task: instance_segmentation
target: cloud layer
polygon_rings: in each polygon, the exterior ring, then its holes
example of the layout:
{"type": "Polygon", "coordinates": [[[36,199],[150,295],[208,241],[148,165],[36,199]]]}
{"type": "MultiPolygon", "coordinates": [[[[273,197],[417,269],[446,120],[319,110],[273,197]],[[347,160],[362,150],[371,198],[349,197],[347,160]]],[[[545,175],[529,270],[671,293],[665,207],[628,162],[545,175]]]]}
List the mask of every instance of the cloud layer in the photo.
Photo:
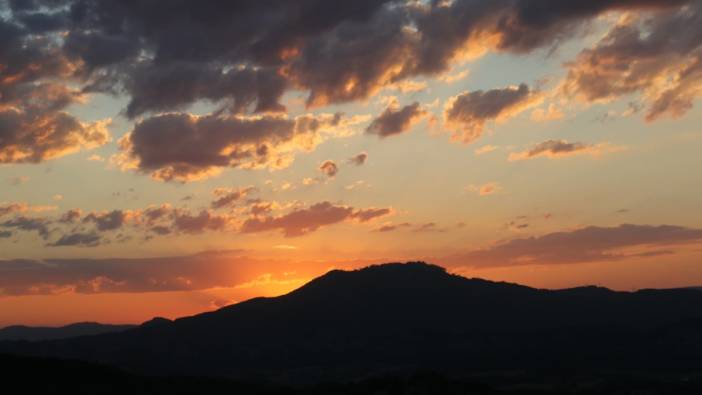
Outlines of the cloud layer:
{"type": "MultiPolygon", "coordinates": [[[[487,2],[468,0],[420,2],[411,1],[365,0],[333,5],[323,0],[210,3],[160,1],[115,3],[92,0],[37,0],[2,2],[0,32],[0,163],[39,162],[82,149],[98,146],[110,140],[104,122],[83,122],[66,111],[68,105],[84,101],[93,93],[116,94],[128,98],[123,113],[133,119],[147,116],[132,133],[132,137],[148,127],[201,130],[204,123],[217,122],[239,130],[247,121],[233,117],[255,114],[264,116],[259,122],[275,123],[267,117],[287,111],[280,101],[287,91],[305,91],[307,107],[364,100],[384,88],[418,84],[413,78],[443,75],[459,60],[479,56],[487,51],[521,53],[551,47],[575,35],[598,16],[609,11],[653,11],[648,21],[625,21],[594,48],[583,52],[571,66],[566,90],[591,102],[641,90],[650,106],[647,118],[653,120],[663,114],[678,115],[688,109],[699,91],[699,3],[683,0],[609,0],[590,2],[567,2],[523,0],[498,0],[487,2]],[[210,103],[219,109],[205,121],[186,113],[194,103],[210,103]],[[660,75],[675,75],[674,80],[660,85],[660,75]]],[[[467,93],[459,96],[447,111],[458,141],[471,142],[481,133],[484,121],[513,115],[532,92],[522,86],[515,89],[467,93]]],[[[243,150],[248,160],[217,155],[200,158],[165,160],[162,168],[145,153],[144,170],[164,179],[184,179],[201,176],[212,170],[212,163],[241,166],[270,165],[280,159],[263,160],[254,148],[243,150]]],[[[371,130],[382,136],[402,131],[403,121],[390,128],[382,119],[371,130]]],[[[281,126],[270,125],[272,133],[258,132],[269,137],[282,133],[281,126]]],[[[140,155],[140,148],[128,146],[129,154],[140,155]]],[[[256,137],[246,143],[262,144],[256,137]]],[[[416,113],[411,106],[403,111],[416,113]]]]}
{"type": "Polygon", "coordinates": [[[449,258],[453,262],[478,267],[505,266],[537,264],[565,264],[606,261],[615,261],[635,257],[644,257],[672,253],[671,246],[702,242],[702,229],[668,225],[645,225],[623,224],[615,227],[605,227],[591,226],[575,230],[551,233],[542,236],[514,239],[500,243],[488,248],[449,258]]]}
{"type": "Polygon", "coordinates": [[[295,152],[310,150],[329,136],[342,136],[351,134],[350,126],[358,122],[357,118],[345,118],[340,114],[308,115],[290,119],[285,116],[227,116],[215,114],[196,116],[185,113],[170,113],[149,118],[136,124],[133,130],[120,140],[121,154],[114,159],[124,168],[151,174],[153,178],[165,181],[191,181],[205,178],[218,173],[222,168],[231,167],[251,169],[260,168],[277,169],[287,167],[293,161],[295,152]]]}

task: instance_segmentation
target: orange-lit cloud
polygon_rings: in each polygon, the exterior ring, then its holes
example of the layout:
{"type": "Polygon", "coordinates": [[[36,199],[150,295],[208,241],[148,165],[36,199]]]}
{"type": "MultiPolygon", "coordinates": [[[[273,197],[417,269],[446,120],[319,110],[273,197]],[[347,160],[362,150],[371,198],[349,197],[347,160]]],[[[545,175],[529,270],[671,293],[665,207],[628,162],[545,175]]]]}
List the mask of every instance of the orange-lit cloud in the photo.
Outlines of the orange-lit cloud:
{"type": "Polygon", "coordinates": [[[538,108],[534,110],[531,114],[531,119],[537,122],[545,122],[563,119],[565,115],[562,110],[558,108],[555,104],[551,103],[545,108],[538,108]]]}
{"type": "Polygon", "coordinates": [[[348,159],[348,163],[358,166],[364,165],[367,160],[368,156],[367,152],[362,152],[348,159]]]}
{"type": "Polygon", "coordinates": [[[256,217],[248,219],[243,223],[241,230],[244,233],[252,233],[279,230],[287,237],[296,237],[304,235],[317,230],[321,227],[336,224],[348,220],[356,219],[362,222],[365,222],[381,216],[387,215],[392,211],[388,209],[356,209],[348,206],[338,205],[328,202],[322,202],[309,206],[308,208],[296,209],[287,214],[275,217],[271,216],[263,217],[256,217]]]}
{"type": "Polygon", "coordinates": [[[133,130],[120,140],[121,154],[115,157],[115,161],[125,169],[133,169],[151,174],[155,179],[167,181],[189,181],[207,178],[227,167],[280,169],[290,165],[296,152],[311,150],[328,137],[348,136],[353,133],[352,127],[363,121],[363,117],[344,117],[338,114],[305,115],[291,119],[284,116],[265,115],[252,117],[211,115],[202,116],[180,113],[172,113],[153,117],[136,124],[133,130]]]}
{"type": "Polygon", "coordinates": [[[575,230],[551,233],[539,236],[509,240],[481,250],[477,250],[447,258],[447,262],[457,263],[478,267],[526,265],[567,264],[604,261],[615,261],[635,257],[643,257],[674,253],[672,247],[677,245],[702,242],[702,229],[668,225],[645,225],[623,224],[615,227],[591,226],[575,230]],[[635,247],[644,248],[643,250],[631,251],[627,250],[635,247]]]}
{"type": "Polygon", "coordinates": [[[493,120],[498,121],[504,121],[541,102],[543,98],[539,92],[532,91],[525,83],[517,86],[512,86],[502,89],[494,89],[486,91],[481,90],[470,92],[465,92],[449,99],[445,105],[444,114],[445,127],[453,131],[452,140],[468,144],[478,139],[483,133],[486,122],[493,120]]]}
{"type": "Polygon", "coordinates": [[[327,176],[327,177],[331,178],[335,177],[339,170],[339,169],[335,162],[331,160],[326,160],[319,166],[319,170],[327,176]]]}
{"type": "Polygon", "coordinates": [[[612,28],[594,47],[583,51],[568,65],[569,71],[562,87],[564,93],[589,103],[610,101],[623,96],[638,93],[647,106],[646,121],[653,121],[664,115],[675,117],[681,116],[691,108],[694,100],[702,91],[702,64],[699,57],[702,52],[702,34],[691,26],[698,26],[702,13],[702,5],[695,3],[679,9],[640,17],[629,15],[612,28]]]}
{"type": "Polygon", "coordinates": [[[377,135],[378,137],[383,138],[403,133],[407,131],[423,117],[428,113],[421,108],[418,102],[400,108],[398,102],[393,102],[381,114],[370,123],[366,130],[367,134],[377,135]]]}
{"type": "Polygon", "coordinates": [[[502,187],[498,183],[493,181],[494,182],[490,182],[480,185],[469,185],[464,189],[469,192],[474,192],[478,193],[478,195],[482,196],[486,196],[494,194],[501,191],[502,187]]]}
{"type": "Polygon", "coordinates": [[[484,146],[483,146],[474,150],[474,153],[477,155],[481,155],[497,150],[499,147],[492,145],[486,145],[484,146]]]}
{"type": "Polygon", "coordinates": [[[233,208],[238,203],[247,196],[256,190],[256,188],[252,186],[241,188],[218,188],[213,191],[216,198],[211,204],[211,209],[233,208]]]}
{"type": "Polygon", "coordinates": [[[589,144],[578,142],[570,143],[564,140],[548,140],[534,146],[528,150],[520,152],[511,152],[508,158],[509,161],[516,161],[532,159],[541,157],[550,158],[562,158],[580,155],[589,155],[595,157],[599,157],[605,154],[620,151],[624,149],[623,147],[614,146],[608,143],[589,144]]]}

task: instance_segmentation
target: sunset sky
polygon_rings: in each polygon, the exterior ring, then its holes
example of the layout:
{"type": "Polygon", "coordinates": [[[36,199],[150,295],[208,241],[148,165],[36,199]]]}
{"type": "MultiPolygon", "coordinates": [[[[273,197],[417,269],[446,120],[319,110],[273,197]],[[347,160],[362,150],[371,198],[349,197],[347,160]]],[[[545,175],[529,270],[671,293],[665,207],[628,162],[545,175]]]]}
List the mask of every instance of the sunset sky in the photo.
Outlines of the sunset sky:
{"type": "Polygon", "coordinates": [[[78,321],[138,323],[155,316],[175,317],[205,311],[256,296],[283,294],[334,268],[355,268],[385,262],[425,259],[462,275],[553,288],[593,284],[624,290],[702,285],[702,79],[702,0],[528,0],[180,1],[0,0],[0,324],[62,324],[78,321]]]}

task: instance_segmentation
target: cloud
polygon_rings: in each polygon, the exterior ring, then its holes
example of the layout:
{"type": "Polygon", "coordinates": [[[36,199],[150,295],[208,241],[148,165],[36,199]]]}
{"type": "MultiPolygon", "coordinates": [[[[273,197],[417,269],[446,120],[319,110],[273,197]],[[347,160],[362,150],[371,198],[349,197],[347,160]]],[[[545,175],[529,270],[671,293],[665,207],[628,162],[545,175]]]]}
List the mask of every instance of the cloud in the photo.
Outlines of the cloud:
{"type": "Polygon", "coordinates": [[[0,261],[0,296],[41,294],[70,293],[89,294],[109,292],[155,292],[197,290],[219,287],[230,287],[252,280],[251,274],[240,268],[258,265],[264,270],[272,269],[271,265],[241,256],[242,252],[232,251],[222,251],[183,256],[127,259],[121,258],[93,259],[52,259],[36,260],[24,259],[0,261]]]}
{"type": "Polygon", "coordinates": [[[371,188],[372,186],[371,184],[364,180],[359,180],[345,186],[344,189],[349,191],[358,189],[363,188],[371,188]]]}
{"type": "Polygon", "coordinates": [[[125,169],[135,169],[141,172],[150,173],[153,178],[165,181],[188,181],[206,178],[215,174],[225,167],[277,169],[287,167],[292,161],[296,151],[309,151],[329,136],[345,136],[351,133],[350,127],[360,121],[359,117],[344,118],[339,114],[306,115],[291,119],[284,116],[273,116],[267,115],[251,117],[211,115],[197,116],[181,113],[170,113],[156,116],[137,123],[132,131],[119,140],[122,154],[115,159],[125,169]]]}
{"type": "Polygon", "coordinates": [[[83,223],[91,222],[95,224],[98,230],[103,231],[111,231],[119,229],[125,224],[130,217],[132,213],[121,210],[112,210],[114,211],[99,213],[91,213],[83,218],[83,223]]]}
{"type": "Polygon", "coordinates": [[[79,221],[81,219],[82,215],[82,210],[78,209],[70,209],[62,214],[58,221],[62,223],[75,223],[79,221]]]}
{"type": "Polygon", "coordinates": [[[287,87],[287,81],[272,68],[261,68],[255,69],[251,67],[237,68],[226,70],[219,66],[205,64],[189,61],[176,61],[160,67],[152,65],[138,69],[131,75],[128,84],[128,91],[131,97],[126,112],[129,117],[133,118],[147,112],[156,112],[180,109],[189,104],[201,100],[223,103],[233,113],[241,113],[252,107],[253,113],[274,112],[284,112],[285,108],[279,101],[287,87]]]}
{"type": "Polygon", "coordinates": [[[475,192],[482,196],[486,196],[494,194],[502,190],[502,187],[496,182],[490,182],[480,185],[470,185],[465,188],[466,191],[471,192],[475,192]]]}
{"type": "MultiPolygon", "coordinates": [[[[186,208],[173,208],[169,203],[158,206],[150,206],[144,209],[126,210],[98,211],[85,214],[79,209],[71,209],[51,217],[27,217],[20,213],[34,211],[44,211],[42,206],[30,206],[23,204],[13,203],[0,206],[0,215],[13,217],[0,223],[0,228],[12,229],[23,232],[36,232],[42,239],[47,241],[46,245],[56,247],[75,245],[85,247],[95,247],[113,242],[126,242],[137,234],[143,234],[145,242],[152,239],[154,235],[163,236],[174,234],[195,234],[233,229],[242,212],[220,215],[208,210],[192,211],[186,208]],[[57,234],[57,238],[51,237],[57,234]]],[[[244,188],[241,193],[247,193],[248,189],[244,188]]]]}
{"type": "MultiPolygon", "coordinates": [[[[330,6],[328,1],[231,2],[193,5],[188,2],[104,2],[91,0],[37,1],[0,3],[0,55],[3,77],[0,83],[0,163],[36,163],[105,144],[110,139],[106,121],[84,122],[65,110],[71,105],[85,103],[94,92],[123,96],[127,104],[122,113],[135,120],[145,117],[123,142],[124,156],[120,162],[162,180],[188,180],[207,177],[226,167],[277,168],[290,164],[295,138],[271,120],[286,110],[280,101],[288,91],[306,92],[308,107],[367,99],[383,89],[421,90],[427,77],[443,76],[461,61],[479,56],[489,51],[524,53],[555,46],[580,32],[590,22],[608,11],[654,10],[649,35],[627,34],[626,28],[612,34],[592,52],[584,53],[576,63],[582,65],[594,59],[591,68],[573,66],[568,85],[588,99],[598,99],[604,89],[604,98],[624,92],[643,91],[650,100],[649,120],[664,114],[679,115],[689,108],[699,89],[697,16],[698,4],[683,0],[607,0],[591,2],[569,2],[522,0],[473,1],[469,0],[419,2],[415,1],[364,0],[330,6]],[[153,143],[173,136],[174,148],[157,157],[143,135],[154,132],[153,143]],[[203,156],[196,156],[182,145],[193,142],[193,129],[203,136],[203,156]],[[186,114],[195,105],[203,103],[217,108],[209,117],[186,114]],[[660,88],[660,75],[676,75],[672,82],[660,88]],[[269,134],[252,125],[268,121],[269,134]],[[211,132],[213,122],[231,133],[211,132]],[[611,72],[621,65],[629,66],[621,75],[611,72]],[[259,120],[243,120],[255,113],[259,120]],[[619,53],[612,63],[610,53],[619,53]]],[[[468,143],[481,133],[484,115],[466,118],[457,117],[456,139],[468,143]]],[[[381,136],[403,128],[378,129],[381,136]]],[[[308,140],[302,147],[307,151],[317,146],[308,140]]]]}
{"type": "Polygon", "coordinates": [[[517,87],[513,86],[501,89],[494,89],[486,91],[481,90],[470,92],[465,92],[449,99],[445,105],[444,118],[446,126],[453,131],[452,139],[466,144],[471,143],[482,135],[486,122],[493,120],[504,121],[541,102],[543,96],[538,92],[532,91],[526,84],[522,84],[517,87]]]}
{"type": "Polygon", "coordinates": [[[439,233],[443,233],[448,231],[448,229],[444,227],[439,227],[438,223],[432,222],[428,222],[424,223],[414,224],[407,222],[394,224],[392,223],[386,223],[374,230],[377,232],[384,233],[398,231],[403,229],[407,229],[413,232],[418,233],[430,233],[434,232],[439,233]]]}
{"type": "Polygon", "coordinates": [[[454,82],[459,81],[465,78],[469,75],[470,71],[468,70],[464,70],[462,71],[453,73],[440,76],[439,79],[441,81],[449,84],[454,82]]]}
{"type": "Polygon", "coordinates": [[[418,102],[400,108],[395,104],[388,107],[378,117],[374,119],[366,129],[366,133],[376,135],[381,138],[387,137],[403,133],[407,131],[427,113],[426,111],[421,108],[418,102]]]}
{"type": "Polygon", "coordinates": [[[0,203],[0,217],[21,213],[30,212],[41,212],[52,211],[56,209],[56,206],[51,206],[29,205],[27,203],[19,202],[11,202],[9,203],[0,203]]]}
{"type": "Polygon", "coordinates": [[[382,233],[395,231],[404,228],[413,226],[411,225],[413,224],[407,222],[396,224],[385,224],[375,230],[382,233]]]}
{"type": "Polygon", "coordinates": [[[477,250],[449,258],[453,262],[460,262],[477,267],[505,266],[539,264],[567,264],[606,261],[615,261],[633,257],[650,256],[662,253],[670,253],[669,249],[661,250],[676,245],[702,242],[702,229],[689,228],[670,225],[643,225],[623,224],[615,227],[591,226],[570,231],[557,232],[539,236],[509,240],[481,250],[477,250]],[[628,251],[633,248],[644,248],[644,251],[628,251]]]}
{"type": "Polygon", "coordinates": [[[0,222],[0,227],[15,229],[20,231],[35,232],[44,240],[48,239],[50,232],[49,226],[50,222],[45,218],[33,218],[22,216],[18,216],[14,218],[1,223],[0,222]]]}
{"type": "Polygon", "coordinates": [[[367,160],[368,156],[367,152],[362,152],[358,154],[350,158],[349,157],[348,163],[358,166],[364,165],[367,160]]]}
{"type": "Polygon", "coordinates": [[[174,229],[181,233],[194,234],[198,234],[207,231],[220,231],[225,230],[231,221],[228,216],[218,215],[206,210],[202,210],[196,215],[180,210],[176,210],[174,214],[173,225],[174,229]]]}
{"type": "Polygon", "coordinates": [[[0,217],[27,210],[27,205],[23,203],[7,203],[0,205],[0,217]]]}
{"type": "Polygon", "coordinates": [[[562,110],[553,104],[549,104],[547,108],[538,108],[534,110],[531,114],[531,120],[538,122],[545,122],[563,119],[565,115],[562,110]]]}
{"type": "Polygon", "coordinates": [[[440,228],[438,226],[435,222],[430,222],[421,224],[415,226],[414,232],[422,233],[425,232],[439,232],[441,233],[446,232],[446,229],[440,228]]]}
{"type": "Polygon", "coordinates": [[[330,160],[326,160],[319,166],[319,170],[323,173],[328,177],[331,178],[335,177],[338,172],[338,167],[334,161],[330,160]]]}
{"type": "Polygon", "coordinates": [[[255,187],[249,186],[250,187],[230,189],[224,188],[216,188],[213,192],[216,197],[216,199],[212,201],[210,206],[213,209],[232,208],[240,201],[251,193],[257,189],[255,187]]]}
{"type": "Polygon", "coordinates": [[[590,155],[594,157],[599,157],[604,154],[623,150],[623,147],[614,146],[608,143],[589,144],[578,142],[570,143],[564,140],[548,140],[534,146],[534,147],[526,151],[509,153],[508,161],[515,161],[526,160],[540,157],[551,158],[555,159],[579,155],[590,155]]]}
{"type": "Polygon", "coordinates": [[[483,146],[474,150],[474,153],[477,155],[481,155],[497,150],[499,147],[492,145],[486,145],[484,146],[483,146]]]}
{"type": "Polygon", "coordinates": [[[478,192],[480,196],[484,196],[491,195],[500,191],[502,189],[501,188],[498,183],[494,182],[492,182],[480,186],[478,190],[478,192]]]}
{"type": "Polygon", "coordinates": [[[241,228],[241,233],[253,233],[277,230],[282,231],[285,237],[295,237],[302,236],[315,231],[322,227],[340,223],[347,220],[356,219],[361,222],[365,222],[378,217],[386,215],[390,213],[390,209],[363,209],[357,210],[352,207],[339,205],[324,201],[305,208],[296,209],[287,214],[275,217],[271,216],[248,218],[243,224],[241,228]]]}
{"type": "Polygon", "coordinates": [[[675,117],[681,116],[691,108],[694,100],[702,91],[702,31],[698,27],[702,21],[702,3],[692,2],[685,7],[651,14],[630,15],[620,20],[594,47],[584,50],[568,65],[569,71],[562,87],[565,96],[573,96],[587,103],[607,102],[630,94],[639,94],[642,102],[647,106],[646,121],[653,121],[665,115],[675,117]]]}
{"type": "Polygon", "coordinates": [[[106,143],[110,139],[106,126],[110,121],[82,122],[72,115],[64,111],[66,107],[83,99],[82,92],[56,81],[69,79],[75,74],[76,65],[49,38],[38,31],[31,31],[38,26],[27,25],[27,19],[24,28],[6,17],[0,23],[0,53],[2,78],[0,80],[0,163],[37,163],[62,156],[84,148],[89,149],[106,143]]]}
{"type": "Polygon", "coordinates": [[[366,222],[374,219],[380,217],[388,215],[392,213],[392,210],[388,208],[371,208],[369,209],[360,209],[351,214],[351,218],[354,218],[361,222],[366,222]]]}
{"type": "Polygon", "coordinates": [[[84,148],[89,149],[105,144],[110,140],[109,133],[106,127],[107,121],[96,122],[91,124],[82,123],[72,116],[64,112],[50,113],[44,113],[36,115],[22,112],[16,108],[4,110],[0,109],[0,163],[38,163],[47,160],[57,158],[84,148]]]}
{"type": "Polygon", "coordinates": [[[47,244],[47,246],[57,247],[70,246],[80,246],[93,247],[97,246],[100,242],[100,235],[93,233],[73,233],[71,234],[66,234],[62,236],[56,241],[52,243],[47,244]]]}

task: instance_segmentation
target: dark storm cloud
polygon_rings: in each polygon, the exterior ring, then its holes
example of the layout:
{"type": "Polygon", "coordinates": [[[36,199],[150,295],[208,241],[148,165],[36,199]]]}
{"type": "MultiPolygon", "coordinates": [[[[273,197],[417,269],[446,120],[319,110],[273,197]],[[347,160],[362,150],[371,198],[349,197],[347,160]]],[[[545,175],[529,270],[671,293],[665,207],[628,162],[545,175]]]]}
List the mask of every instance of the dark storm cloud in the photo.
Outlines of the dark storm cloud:
{"type": "Polygon", "coordinates": [[[514,8],[509,12],[501,16],[497,21],[497,30],[501,33],[498,48],[518,52],[527,52],[536,48],[551,45],[572,35],[580,25],[601,13],[612,10],[661,9],[677,7],[693,2],[689,0],[573,0],[569,1],[549,0],[519,0],[514,3],[514,8]]]}
{"type": "Polygon", "coordinates": [[[146,112],[163,111],[183,108],[187,105],[199,100],[204,99],[214,102],[223,102],[232,113],[240,113],[255,105],[251,110],[255,112],[284,112],[286,108],[278,102],[287,87],[286,80],[272,69],[252,69],[248,68],[225,71],[221,68],[207,67],[193,63],[177,63],[159,67],[152,67],[134,72],[127,88],[132,99],[127,108],[127,116],[134,117],[146,112]]]}
{"type": "Polygon", "coordinates": [[[448,258],[452,262],[479,267],[523,265],[532,264],[567,264],[588,262],[613,261],[634,257],[648,256],[672,252],[660,249],[676,245],[702,242],[702,229],[668,225],[641,225],[624,224],[614,227],[604,227],[592,226],[571,231],[558,232],[534,237],[515,239],[497,244],[491,247],[448,258]],[[623,251],[634,247],[647,249],[640,251],[623,251]]]}
{"type": "Polygon", "coordinates": [[[403,133],[409,130],[417,120],[426,114],[417,101],[412,104],[399,108],[388,107],[375,119],[371,123],[366,129],[366,133],[376,135],[382,138],[403,133]]]}

